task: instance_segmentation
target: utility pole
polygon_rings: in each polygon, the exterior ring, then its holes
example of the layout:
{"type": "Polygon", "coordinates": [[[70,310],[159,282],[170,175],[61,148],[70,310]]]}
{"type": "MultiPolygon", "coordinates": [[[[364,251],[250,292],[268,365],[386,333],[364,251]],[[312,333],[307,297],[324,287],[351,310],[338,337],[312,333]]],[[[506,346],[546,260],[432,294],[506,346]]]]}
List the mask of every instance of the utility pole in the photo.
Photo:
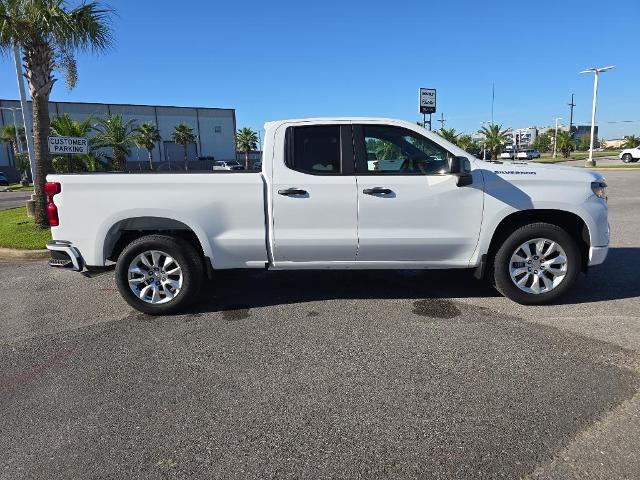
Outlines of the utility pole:
{"type": "Polygon", "coordinates": [[[442,112],[441,113],[441,118],[438,120],[437,121],[441,123],[441,127],[440,128],[441,130],[445,128],[444,127],[446,121],[442,112]]]}
{"type": "Polygon", "coordinates": [[[574,102],[574,94],[572,93],[571,97],[571,101],[568,105],[570,106],[570,113],[569,132],[570,136],[573,136],[572,130],[573,122],[573,112],[574,108],[576,105],[574,102]]]}

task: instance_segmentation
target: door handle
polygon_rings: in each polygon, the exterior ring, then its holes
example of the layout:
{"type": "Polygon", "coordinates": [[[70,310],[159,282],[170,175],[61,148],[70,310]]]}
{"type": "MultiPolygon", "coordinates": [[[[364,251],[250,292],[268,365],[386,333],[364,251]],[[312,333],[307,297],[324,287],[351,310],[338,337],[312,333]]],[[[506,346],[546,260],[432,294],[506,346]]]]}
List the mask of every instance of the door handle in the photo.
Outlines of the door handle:
{"type": "Polygon", "coordinates": [[[302,189],[296,188],[287,188],[289,189],[284,189],[278,190],[278,194],[286,196],[301,196],[306,195],[309,193],[307,191],[302,189]]]}
{"type": "Polygon", "coordinates": [[[368,188],[363,190],[364,195],[365,194],[372,195],[376,195],[380,194],[385,195],[389,195],[393,193],[394,192],[390,189],[381,187],[375,187],[371,188],[368,188]]]}

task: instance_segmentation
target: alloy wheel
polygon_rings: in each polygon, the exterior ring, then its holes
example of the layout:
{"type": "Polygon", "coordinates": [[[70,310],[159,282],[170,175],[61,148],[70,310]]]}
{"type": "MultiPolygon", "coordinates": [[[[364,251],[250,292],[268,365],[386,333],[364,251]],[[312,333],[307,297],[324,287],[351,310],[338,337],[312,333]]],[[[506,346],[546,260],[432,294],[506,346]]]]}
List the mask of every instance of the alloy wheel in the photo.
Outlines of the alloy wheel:
{"type": "Polygon", "coordinates": [[[509,271],[512,282],[522,291],[532,294],[541,294],[554,290],[564,279],[567,273],[568,260],[565,251],[557,242],[544,238],[536,238],[525,242],[516,248],[511,257],[509,264],[509,271]]]}
{"type": "Polygon", "coordinates": [[[182,268],[175,259],[163,251],[155,250],[151,250],[140,253],[132,260],[128,268],[128,283],[131,290],[140,300],[152,304],[161,304],[169,302],[177,296],[182,288],[183,278],[182,268]]]}

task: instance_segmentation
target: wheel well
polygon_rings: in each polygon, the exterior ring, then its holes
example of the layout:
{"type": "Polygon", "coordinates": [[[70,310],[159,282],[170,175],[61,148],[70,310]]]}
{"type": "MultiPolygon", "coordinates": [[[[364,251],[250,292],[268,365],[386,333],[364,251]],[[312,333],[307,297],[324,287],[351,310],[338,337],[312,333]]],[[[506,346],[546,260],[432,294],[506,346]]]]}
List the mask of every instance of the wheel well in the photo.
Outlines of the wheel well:
{"type": "Polygon", "coordinates": [[[171,219],[156,217],[137,217],[120,221],[111,227],[106,237],[104,248],[104,257],[108,260],[115,262],[120,254],[128,244],[140,237],[153,234],[158,234],[169,235],[184,239],[194,246],[199,253],[204,256],[203,248],[196,234],[184,223],[171,219]]]}
{"type": "Polygon", "coordinates": [[[577,242],[582,254],[582,270],[586,271],[588,265],[590,241],[588,228],[582,219],[577,215],[568,211],[537,209],[535,210],[526,210],[515,212],[509,215],[502,220],[496,229],[492,238],[487,255],[489,262],[493,258],[503,241],[514,231],[522,226],[533,223],[542,222],[553,224],[567,231],[577,242]]]}

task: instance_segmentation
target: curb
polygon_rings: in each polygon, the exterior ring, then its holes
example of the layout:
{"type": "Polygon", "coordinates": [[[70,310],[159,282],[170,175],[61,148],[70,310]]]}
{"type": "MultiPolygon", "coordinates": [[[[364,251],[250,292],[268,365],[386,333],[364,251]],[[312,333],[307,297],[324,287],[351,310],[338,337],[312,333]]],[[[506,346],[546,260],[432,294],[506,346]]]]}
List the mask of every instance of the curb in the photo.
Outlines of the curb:
{"type": "Polygon", "coordinates": [[[33,250],[15,249],[0,247],[0,260],[14,260],[18,259],[23,260],[36,260],[48,258],[50,254],[47,249],[39,250],[33,250]]]}

